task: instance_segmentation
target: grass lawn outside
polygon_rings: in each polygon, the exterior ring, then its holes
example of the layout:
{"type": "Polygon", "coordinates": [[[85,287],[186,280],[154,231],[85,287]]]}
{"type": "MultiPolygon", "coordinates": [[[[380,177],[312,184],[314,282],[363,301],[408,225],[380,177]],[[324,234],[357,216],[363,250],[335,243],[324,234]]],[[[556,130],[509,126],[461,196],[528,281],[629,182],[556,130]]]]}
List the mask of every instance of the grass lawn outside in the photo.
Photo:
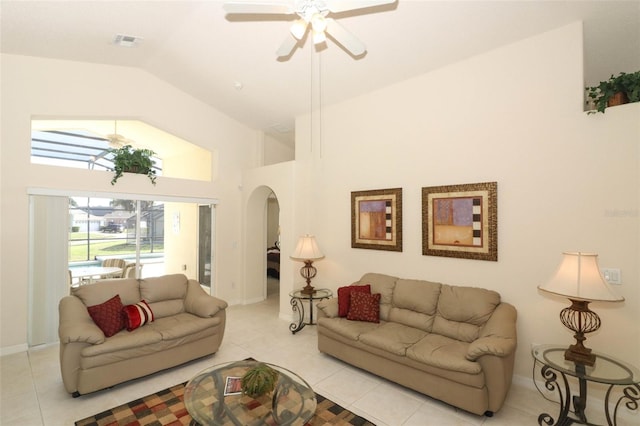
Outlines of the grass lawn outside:
{"type": "MultiPolygon", "coordinates": [[[[95,232],[90,233],[91,241],[88,248],[87,243],[87,232],[76,232],[69,234],[69,262],[93,260],[97,256],[120,256],[129,254],[134,255],[136,251],[135,240],[131,238],[127,239],[126,233],[116,234],[110,234],[95,232]],[[91,250],[87,256],[87,249],[91,250]]],[[[153,242],[153,253],[162,253],[164,249],[163,242],[153,242]]],[[[141,244],[140,253],[151,253],[151,245],[147,242],[141,244]]]]}

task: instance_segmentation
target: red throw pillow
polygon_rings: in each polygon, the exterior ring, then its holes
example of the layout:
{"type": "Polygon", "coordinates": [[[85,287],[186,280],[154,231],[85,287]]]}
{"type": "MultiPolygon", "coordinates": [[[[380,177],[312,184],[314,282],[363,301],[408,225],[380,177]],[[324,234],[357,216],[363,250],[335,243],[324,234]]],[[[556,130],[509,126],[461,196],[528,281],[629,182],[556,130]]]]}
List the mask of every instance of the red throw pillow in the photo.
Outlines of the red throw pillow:
{"type": "Polygon", "coordinates": [[[370,294],[358,292],[354,292],[351,294],[350,307],[347,316],[347,320],[354,320],[380,323],[379,317],[380,303],[381,295],[378,293],[374,294],[370,294]]]}
{"type": "Polygon", "coordinates": [[[146,301],[143,300],[135,304],[124,306],[122,310],[122,315],[124,318],[125,326],[128,331],[132,331],[147,323],[154,322],[154,314],[146,301]]]}
{"type": "Polygon", "coordinates": [[[112,336],[124,328],[124,321],[122,317],[122,313],[123,305],[118,294],[102,304],[91,306],[87,308],[89,314],[97,326],[102,330],[106,337],[112,336]]]}
{"type": "Polygon", "coordinates": [[[357,292],[370,293],[370,284],[364,285],[354,285],[341,287],[337,289],[338,297],[338,317],[346,317],[349,311],[351,292],[357,292]]]}

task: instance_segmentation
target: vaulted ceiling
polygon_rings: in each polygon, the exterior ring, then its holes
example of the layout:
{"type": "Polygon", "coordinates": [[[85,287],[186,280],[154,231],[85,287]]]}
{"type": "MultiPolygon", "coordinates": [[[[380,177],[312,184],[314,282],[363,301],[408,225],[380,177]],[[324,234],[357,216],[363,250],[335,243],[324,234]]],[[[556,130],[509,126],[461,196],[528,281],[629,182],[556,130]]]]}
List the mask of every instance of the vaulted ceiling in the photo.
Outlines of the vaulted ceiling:
{"type": "MultiPolygon", "coordinates": [[[[251,127],[265,131],[286,142],[292,143],[294,118],[310,111],[312,70],[321,75],[321,104],[326,105],[398,82],[510,43],[580,20],[585,24],[585,84],[593,84],[621,71],[632,72],[640,69],[640,1],[444,1],[400,0],[393,4],[334,15],[339,22],[366,44],[367,54],[355,59],[330,39],[317,51],[309,40],[299,46],[290,57],[278,61],[275,52],[289,32],[292,21],[285,15],[225,16],[221,1],[107,1],[1,1],[1,52],[6,53],[136,67],[147,71],[251,127]],[[130,48],[114,45],[113,38],[119,34],[141,37],[141,42],[130,48]]],[[[280,3],[290,3],[295,0],[273,0],[280,3]]]]}

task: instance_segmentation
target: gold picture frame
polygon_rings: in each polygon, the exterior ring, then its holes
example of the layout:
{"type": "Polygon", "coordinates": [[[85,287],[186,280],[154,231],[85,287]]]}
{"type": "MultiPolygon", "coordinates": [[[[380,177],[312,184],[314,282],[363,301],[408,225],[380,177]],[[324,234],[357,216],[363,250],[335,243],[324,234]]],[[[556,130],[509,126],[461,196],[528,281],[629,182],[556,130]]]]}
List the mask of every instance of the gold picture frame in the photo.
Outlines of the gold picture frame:
{"type": "Polygon", "coordinates": [[[493,261],[498,261],[497,220],[497,182],[486,182],[482,183],[429,187],[422,187],[422,211],[423,255],[451,257],[480,260],[493,261]]]}
{"type": "Polygon", "coordinates": [[[351,192],[351,244],[352,248],[357,248],[392,251],[402,251],[402,188],[385,189],[351,192]]]}

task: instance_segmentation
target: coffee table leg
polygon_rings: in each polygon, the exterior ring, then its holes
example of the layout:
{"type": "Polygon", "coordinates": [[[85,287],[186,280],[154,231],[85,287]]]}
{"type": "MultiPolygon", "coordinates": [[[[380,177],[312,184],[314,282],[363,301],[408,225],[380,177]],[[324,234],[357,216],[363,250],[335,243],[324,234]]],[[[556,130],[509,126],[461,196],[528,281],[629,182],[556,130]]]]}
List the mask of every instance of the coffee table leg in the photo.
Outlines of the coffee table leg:
{"type": "Polygon", "coordinates": [[[292,310],[294,313],[298,312],[298,323],[291,323],[289,329],[294,334],[301,330],[305,326],[304,319],[304,306],[302,302],[298,298],[292,297],[290,303],[292,307],[292,310]]]}

